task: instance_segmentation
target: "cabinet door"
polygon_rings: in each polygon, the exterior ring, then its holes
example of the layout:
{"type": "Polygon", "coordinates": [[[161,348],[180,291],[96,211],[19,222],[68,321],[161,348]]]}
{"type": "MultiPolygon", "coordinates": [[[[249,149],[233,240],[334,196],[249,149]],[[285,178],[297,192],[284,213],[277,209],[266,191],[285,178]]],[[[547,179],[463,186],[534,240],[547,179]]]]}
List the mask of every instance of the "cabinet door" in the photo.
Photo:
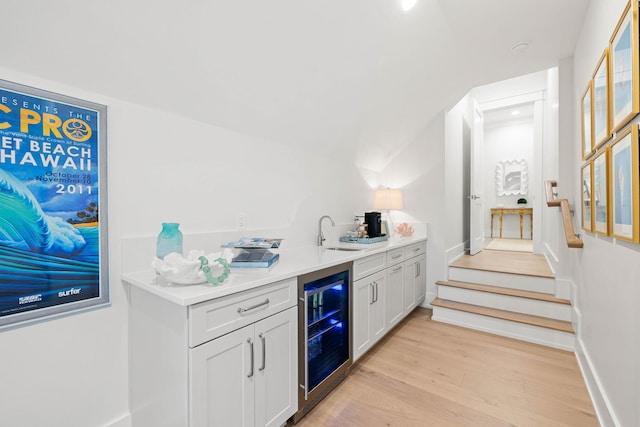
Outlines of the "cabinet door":
{"type": "MultiPolygon", "coordinates": [[[[390,328],[399,322],[403,317],[404,302],[403,297],[403,280],[404,282],[403,272],[405,269],[401,263],[388,269],[388,280],[386,284],[386,312],[387,326],[390,328]]],[[[414,295],[413,288],[411,294],[414,295]]]]}
{"type": "Polygon", "coordinates": [[[273,427],[283,425],[297,410],[297,384],[298,366],[297,343],[297,307],[293,307],[261,321],[255,324],[255,333],[256,349],[254,366],[255,370],[255,399],[256,427],[266,426],[273,427]]]}
{"type": "Polygon", "coordinates": [[[404,287],[404,291],[403,314],[407,314],[416,307],[416,282],[419,270],[418,258],[413,258],[405,262],[404,287]]]}
{"type": "Polygon", "coordinates": [[[384,298],[380,301],[380,290],[384,296],[384,288],[386,271],[383,271],[367,277],[353,282],[353,357],[355,361],[371,347],[377,338],[384,333],[384,321],[383,302],[384,298]],[[376,283],[378,287],[378,294],[376,299],[376,283]]]}
{"type": "Polygon", "coordinates": [[[254,426],[255,419],[254,408],[254,383],[257,372],[252,363],[255,356],[254,325],[250,325],[243,328],[208,342],[190,350],[189,388],[190,392],[190,427],[209,427],[230,426],[247,427],[254,426]]]}
{"type": "Polygon", "coordinates": [[[426,294],[426,258],[425,254],[416,259],[417,261],[418,273],[416,277],[415,287],[416,299],[416,304],[420,304],[424,301],[426,294]]]}
{"type": "Polygon", "coordinates": [[[372,311],[371,318],[371,335],[373,340],[372,345],[385,335],[387,330],[385,306],[386,306],[386,294],[387,280],[386,278],[387,274],[385,270],[379,274],[372,276],[372,283],[374,291],[374,302],[370,306],[372,311]]]}

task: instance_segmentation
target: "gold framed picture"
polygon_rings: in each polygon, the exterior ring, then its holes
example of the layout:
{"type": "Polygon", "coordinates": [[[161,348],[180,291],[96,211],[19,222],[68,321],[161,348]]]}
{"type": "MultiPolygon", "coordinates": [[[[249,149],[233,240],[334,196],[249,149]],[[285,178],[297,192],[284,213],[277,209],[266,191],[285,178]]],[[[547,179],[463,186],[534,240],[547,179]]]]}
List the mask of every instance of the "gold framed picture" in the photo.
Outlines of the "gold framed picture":
{"type": "Polygon", "coordinates": [[[593,138],[594,134],[593,129],[593,117],[592,113],[593,97],[593,81],[590,80],[587,88],[584,93],[581,103],[581,124],[582,146],[582,159],[586,160],[593,153],[594,147],[593,138]]]}
{"type": "Polygon", "coordinates": [[[608,47],[604,52],[599,61],[593,76],[593,84],[592,88],[593,92],[592,116],[593,120],[594,140],[594,147],[597,148],[607,141],[611,135],[609,119],[609,105],[610,101],[608,73],[608,47]]]}
{"type": "Polygon", "coordinates": [[[640,244],[639,221],[639,178],[640,170],[638,155],[638,125],[633,125],[618,135],[611,145],[611,166],[610,170],[611,192],[611,207],[612,235],[617,238],[640,244]]]}
{"type": "Polygon", "coordinates": [[[581,229],[588,231],[593,231],[593,222],[592,197],[592,162],[588,162],[582,166],[581,171],[582,204],[582,210],[581,229]]]}
{"type": "Polygon", "coordinates": [[[616,132],[625,126],[631,118],[640,112],[640,91],[639,86],[640,82],[639,51],[638,2],[634,0],[630,0],[627,5],[617,25],[609,44],[610,68],[610,80],[611,102],[610,120],[612,132],[616,132]]]}
{"type": "Polygon", "coordinates": [[[609,235],[611,232],[609,217],[610,206],[609,171],[609,160],[610,152],[609,147],[602,151],[593,159],[593,180],[592,195],[591,199],[592,203],[593,221],[594,227],[593,231],[599,234],[605,235],[609,235]]]}

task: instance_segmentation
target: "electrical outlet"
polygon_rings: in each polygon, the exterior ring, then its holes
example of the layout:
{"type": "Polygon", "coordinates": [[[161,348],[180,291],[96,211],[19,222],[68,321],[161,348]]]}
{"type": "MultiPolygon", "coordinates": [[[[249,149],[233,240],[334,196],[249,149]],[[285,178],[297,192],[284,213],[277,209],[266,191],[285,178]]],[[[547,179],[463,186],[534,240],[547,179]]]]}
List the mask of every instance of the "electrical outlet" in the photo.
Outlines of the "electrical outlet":
{"type": "Polygon", "coordinates": [[[237,214],[236,212],[237,227],[238,229],[243,230],[245,227],[245,213],[243,212],[238,212],[237,214]]]}

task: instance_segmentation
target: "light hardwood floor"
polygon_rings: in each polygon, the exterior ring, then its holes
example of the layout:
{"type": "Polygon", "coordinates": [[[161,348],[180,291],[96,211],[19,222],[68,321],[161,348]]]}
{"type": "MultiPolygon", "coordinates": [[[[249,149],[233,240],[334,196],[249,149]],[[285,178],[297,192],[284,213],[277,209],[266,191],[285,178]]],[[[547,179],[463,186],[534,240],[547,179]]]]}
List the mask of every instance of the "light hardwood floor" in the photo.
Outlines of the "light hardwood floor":
{"type": "Polygon", "coordinates": [[[376,427],[381,426],[401,427],[422,426],[573,426],[587,427],[599,425],[573,353],[431,321],[431,310],[418,308],[354,366],[350,376],[296,425],[301,427],[330,426],[376,427]]]}
{"type": "Polygon", "coordinates": [[[464,255],[459,258],[450,264],[451,267],[490,271],[550,278],[554,277],[546,259],[543,255],[520,252],[499,251],[491,250],[484,250],[475,255],[464,255]]]}

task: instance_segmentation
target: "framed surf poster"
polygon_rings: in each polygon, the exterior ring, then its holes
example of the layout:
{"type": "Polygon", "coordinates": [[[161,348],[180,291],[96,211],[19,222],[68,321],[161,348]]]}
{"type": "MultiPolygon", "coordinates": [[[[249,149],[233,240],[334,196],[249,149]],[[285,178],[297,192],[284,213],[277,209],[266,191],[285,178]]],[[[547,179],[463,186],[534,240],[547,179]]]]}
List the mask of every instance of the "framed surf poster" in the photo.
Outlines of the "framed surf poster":
{"type": "Polygon", "coordinates": [[[611,101],[611,119],[612,131],[616,132],[624,127],[634,116],[640,112],[640,69],[639,46],[638,1],[630,0],[627,5],[619,21],[615,31],[610,41],[609,50],[611,71],[610,75],[611,101]]]}
{"type": "Polygon", "coordinates": [[[639,189],[640,185],[639,138],[638,125],[634,125],[620,132],[612,143],[610,148],[611,162],[611,168],[610,172],[612,195],[611,203],[612,233],[614,237],[636,243],[640,243],[640,225],[639,220],[640,202],[639,189]]]}
{"type": "Polygon", "coordinates": [[[604,52],[593,75],[593,97],[592,112],[593,128],[594,148],[600,147],[603,143],[607,141],[611,135],[609,119],[609,106],[610,98],[608,72],[608,47],[604,52]]]}
{"type": "Polygon", "coordinates": [[[85,101],[13,83],[0,80],[0,329],[18,326],[109,304],[107,209],[106,107],[85,101]]]}

